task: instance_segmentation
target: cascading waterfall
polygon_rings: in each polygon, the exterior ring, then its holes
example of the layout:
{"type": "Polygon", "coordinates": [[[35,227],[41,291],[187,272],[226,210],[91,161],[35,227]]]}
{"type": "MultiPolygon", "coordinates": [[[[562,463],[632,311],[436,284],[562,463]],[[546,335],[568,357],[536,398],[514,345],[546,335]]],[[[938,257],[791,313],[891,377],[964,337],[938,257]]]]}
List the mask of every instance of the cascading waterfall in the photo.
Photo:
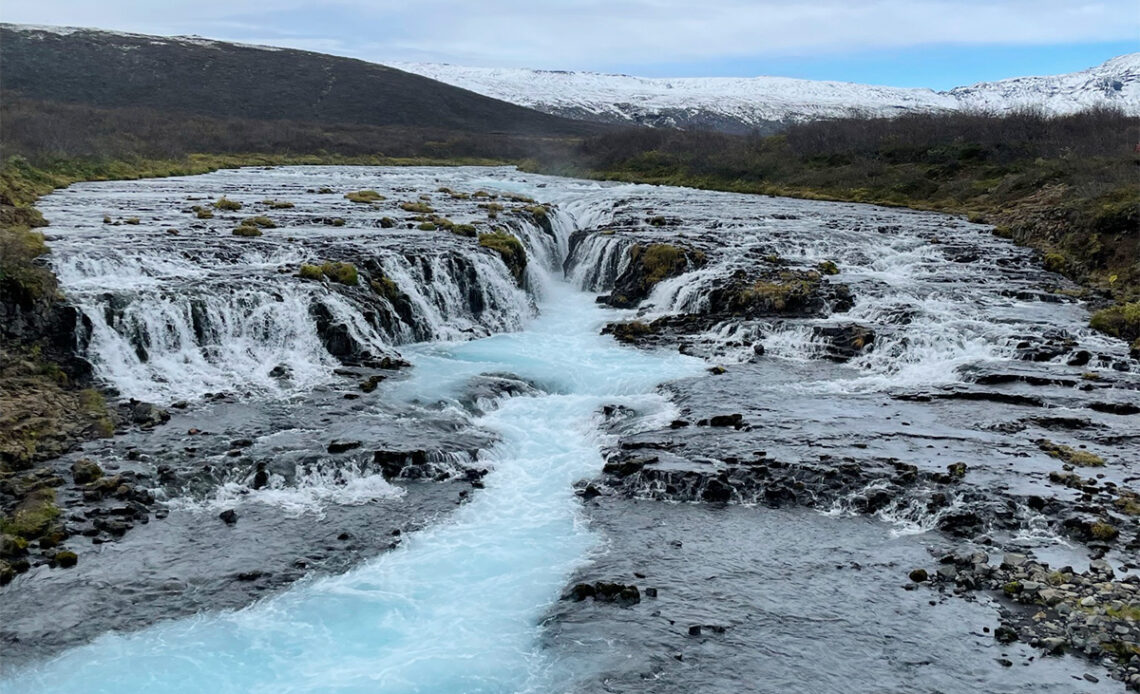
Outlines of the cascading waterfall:
{"type": "Polygon", "coordinates": [[[405,545],[341,576],[313,581],[244,610],[165,623],[134,634],[108,635],[17,676],[25,692],[244,692],[315,691],[362,692],[548,692],[564,679],[556,664],[545,661],[537,642],[539,616],[558,596],[572,570],[581,563],[596,540],[580,523],[572,482],[598,473],[602,465],[595,415],[603,404],[623,404],[660,425],[675,415],[667,401],[652,390],[666,379],[698,373],[704,362],[677,354],[655,354],[621,347],[597,331],[607,316],[586,296],[559,282],[550,282],[541,315],[522,331],[454,345],[427,345],[405,351],[417,367],[412,378],[392,394],[429,400],[455,398],[459,387],[480,373],[512,372],[540,386],[547,395],[509,398],[476,422],[498,433],[502,441],[485,455],[493,471],[485,479],[486,488],[445,523],[412,536],[405,545]]]}
{"type": "MultiPolygon", "coordinates": [[[[207,245],[175,238],[156,243],[102,245],[80,241],[61,246],[53,261],[64,289],[92,324],[88,353],[100,377],[115,386],[122,395],[157,402],[193,399],[218,391],[281,393],[306,390],[329,379],[339,362],[321,339],[317,313],[341,328],[347,341],[366,354],[382,355],[398,345],[417,341],[466,339],[519,329],[535,311],[534,297],[519,287],[495,254],[470,243],[464,250],[400,252],[396,250],[354,251],[366,260],[371,257],[405,297],[411,313],[400,316],[390,297],[326,282],[299,281],[281,271],[312,259],[314,254],[295,245],[254,242],[237,251],[215,242],[207,245]]],[[[529,286],[541,292],[546,270],[558,264],[573,220],[552,210],[549,231],[528,220],[514,217],[503,227],[523,241],[531,260],[529,286]]]]}

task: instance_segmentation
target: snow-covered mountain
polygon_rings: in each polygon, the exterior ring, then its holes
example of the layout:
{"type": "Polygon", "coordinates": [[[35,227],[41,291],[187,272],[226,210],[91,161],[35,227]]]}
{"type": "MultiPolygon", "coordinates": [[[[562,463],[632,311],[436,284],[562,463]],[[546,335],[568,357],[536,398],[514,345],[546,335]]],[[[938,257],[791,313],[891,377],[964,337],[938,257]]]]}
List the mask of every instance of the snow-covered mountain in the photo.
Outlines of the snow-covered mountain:
{"type": "Polygon", "coordinates": [[[776,77],[734,78],[648,78],[597,73],[501,68],[481,68],[429,63],[389,63],[395,67],[485,95],[554,114],[581,119],[732,131],[768,130],[785,123],[855,115],[888,116],[911,112],[933,112],[975,109],[1001,112],[1032,105],[1054,114],[1072,113],[1099,104],[1117,105],[1134,114],[1140,114],[1140,52],[1114,58],[1097,67],[1061,76],[1023,77],[959,87],[945,92],[776,77]]]}

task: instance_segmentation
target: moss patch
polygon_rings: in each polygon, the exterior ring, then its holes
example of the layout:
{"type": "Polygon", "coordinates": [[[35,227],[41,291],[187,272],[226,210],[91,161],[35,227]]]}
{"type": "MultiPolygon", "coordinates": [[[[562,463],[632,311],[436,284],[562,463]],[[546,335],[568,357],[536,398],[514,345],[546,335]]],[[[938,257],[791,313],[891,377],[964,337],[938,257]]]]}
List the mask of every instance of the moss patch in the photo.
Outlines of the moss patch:
{"type": "Polygon", "coordinates": [[[214,209],[229,211],[236,211],[242,209],[243,206],[241,202],[228,199],[227,197],[223,196],[213,203],[214,209]]]}
{"type": "Polygon", "coordinates": [[[501,257],[517,284],[521,286],[525,279],[527,260],[525,249],[521,242],[512,235],[500,231],[478,234],[478,242],[480,246],[493,250],[501,257]]]}
{"type": "Polygon", "coordinates": [[[350,286],[358,285],[359,275],[355,265],[345,262],[326,262],[318,266],[309,264],[301,265],[297,275],[303,279],[316,280],[327,278],[331,281],[350,286]]]}
{"type": "Polygon", "coordinates": [[[1075,449],[1069,446],[1055,443],[1047,439],[1041,439],[1038,443],[1038,447],[1047,454],[1066,463],[1081,467],[1100,467],[1105,465],[1105,459],[1091,452],[1075,449]]]}
{"type": "Polygon", "coordinates": [[[375,190],[361,190],[347,193],[343,196],[351,202],[366,204],[381,201],[387,199],[375,190]]]}

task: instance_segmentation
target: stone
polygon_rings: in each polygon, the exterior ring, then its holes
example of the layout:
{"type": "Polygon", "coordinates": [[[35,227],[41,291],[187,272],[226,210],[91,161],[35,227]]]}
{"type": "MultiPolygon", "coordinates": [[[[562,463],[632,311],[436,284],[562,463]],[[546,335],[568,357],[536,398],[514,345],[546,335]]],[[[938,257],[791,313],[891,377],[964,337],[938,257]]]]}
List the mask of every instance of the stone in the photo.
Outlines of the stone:
{"type": "Polygon", "coordinates": [[[236,523],[238,517],[236,513],[233,509],[227,509],[220,513],[218,517],[225,523],[228,525],[232,525],[236,523]]]}
{"type": "Polygon", "coordinates": [[[103,476],[103,469],[96,463],[88,459],[84,458],[73,463],[71,467],[74,482],[77,484],[87,484],[93,482],[103,476]]]}
{"type": "Polygon", "coordinates": [[[327,451],[331,454],[337,454],[342,453],[361,447],[362,443],[361,441],[335,440],[328,444],[327,451]]]}
{"type": "Polygon", "coordinates": [[[909,574],[909,577],[912,582],[919,583],[927,581],[929,577],[927,570],[920,568],[912,570],[909,574]]]}

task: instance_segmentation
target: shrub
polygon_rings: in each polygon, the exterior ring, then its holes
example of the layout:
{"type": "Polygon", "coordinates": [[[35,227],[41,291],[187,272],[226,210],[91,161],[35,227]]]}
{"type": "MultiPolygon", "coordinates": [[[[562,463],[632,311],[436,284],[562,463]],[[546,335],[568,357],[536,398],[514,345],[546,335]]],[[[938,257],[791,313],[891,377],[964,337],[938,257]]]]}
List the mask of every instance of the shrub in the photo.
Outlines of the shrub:
{"type": "Polygon", "coordinates": [[[213,203],[214,207],[219,210],[236,211],[242,209],[242,203],[237,201],[230,200],[225,196],[223,196],[213,203]]]}
{"type": "Polygon", "coordinates": [[[385,200],[386,198],[374,190],[362,190],[347,193],[344,197],[350,201],[356,203],[370,203],[385,200]]]}

